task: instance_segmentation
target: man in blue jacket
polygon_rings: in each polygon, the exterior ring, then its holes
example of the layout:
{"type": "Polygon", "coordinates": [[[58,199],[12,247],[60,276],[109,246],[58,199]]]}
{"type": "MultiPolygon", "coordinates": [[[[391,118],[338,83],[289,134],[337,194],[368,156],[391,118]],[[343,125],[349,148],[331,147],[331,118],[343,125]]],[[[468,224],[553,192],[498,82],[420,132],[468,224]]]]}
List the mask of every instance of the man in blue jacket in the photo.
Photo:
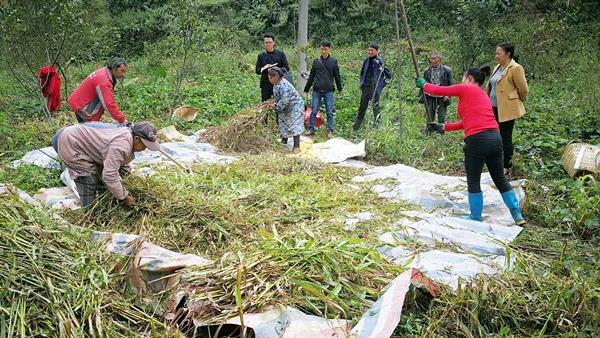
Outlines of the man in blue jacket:
{"type": "Polygon", "coordinates": [[[355,131],[360,129],[369,101],[372,101],[372,105],[375,123],[377,125],[380,119],[380,106],[379,102],[381,93],[391,76],[390,71],[384,67],[384,60],[378,55],[379,46],[376,44],[369,44],[367,51],[368,56],[364,61],[361,69],[359,83],[362,94],[357,118],[353,127],[355,131]]]}

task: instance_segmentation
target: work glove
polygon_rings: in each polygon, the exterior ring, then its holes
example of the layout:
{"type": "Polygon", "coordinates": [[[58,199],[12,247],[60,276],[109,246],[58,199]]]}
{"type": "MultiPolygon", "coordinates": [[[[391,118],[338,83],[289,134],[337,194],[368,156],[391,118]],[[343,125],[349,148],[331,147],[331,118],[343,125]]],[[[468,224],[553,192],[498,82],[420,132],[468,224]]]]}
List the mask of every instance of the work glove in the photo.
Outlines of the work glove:
{"type": "Polygon", "coordinates": [[[423,87],[426,82],[425,78],[419,77],[415,79],[415,83],[417,88],[423,89],[423,87]]]}
{"type": "Polygon", "coordinates": [[[443,130],[444,124],[440,123],[430,122],[426,123],[431,127],[431,129],[435,130],[437,132],[443,132],[443,130]]]}
{"type": "Polygon", "coordinates": [[[130,207],[134,206],[135,204],[135,200],[132,195],[127,195],[127,197],[121,201],[125,206],[130,207]]]}

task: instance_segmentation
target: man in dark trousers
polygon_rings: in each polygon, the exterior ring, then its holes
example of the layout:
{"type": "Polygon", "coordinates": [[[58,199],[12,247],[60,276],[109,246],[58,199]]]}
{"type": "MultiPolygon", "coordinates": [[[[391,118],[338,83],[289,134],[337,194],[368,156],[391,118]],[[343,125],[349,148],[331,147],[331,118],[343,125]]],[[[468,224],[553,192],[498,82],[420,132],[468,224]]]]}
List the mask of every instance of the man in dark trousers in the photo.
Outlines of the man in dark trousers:
{"type": "Polygon", "coordinates": [[[275,49],[275,35],[267,32],[263,37],[265,51],[259,54],[256,64],[256,74],[260,75],[261,100],[264,102],[272,97],[273,93],[273,86],[268,79],[267,69],[274,65],[284,70],[284,72],[289,72],[289,65],[285,54],[283,51],[275,49]]]}
{"type": "MultiPolygon", "coordinates": [[[[453,84],[452,73],[451,68],[442,64],[441,54],[438,52],[433,52],[430,56],[430,66],[427,67],[424,72],[424,79],[429,83],[442,86],[449,86],[453,84]]],[[[447,108],[450,102],[450,98],[446,96],[438,96],[426,94],[426,102],[430,116],[428,120],[430,122],[435,122],[435,116],[437,115],[438,120],[437,122],[441,124],[445,123],[445,120],[447,108]]],[[[428,134],[435,131],[431,124],[428,124],[427,129],[428,134]]],[[[440,133],[444,133],[440,130],[436,130],[440,133]]]]}
{"type": "Polygon", "coordinates": [[[309,77],[303,92],[307,93],[313,86],[312,99],[312,112],[310,118],[309,129],[305,135],[309,136],[315,134],[315,125],[316,115],[320,107],[321,99],[324,99],[327,115],[328,138],[333,137],[334,127],[334,119],[333,115],[334,105],[334,93],[335,89],[334,80],[339,92],[343,89],[338,63],[335,57],[330,55],[331,47],[331,43],[324,39],[320,44],[320,58],[315,60],[312,65],[309,77]]]}
{"type": "Polygon", "coordinates": [[[364,118],[366,110],[370,101],[372,101],[372,105],[375,125],[378,125],[380,121],[380,95],[383,89],[391,77],[390,71],[384,67],[384,60],[378,55],[379,46],[376,44],[369,44],[367,51],[367,57],[363,63],[359,79],[359,84],[361,91],[361,97],[358,114],[353,128],[356,132],[360,128],[364,118]]]}

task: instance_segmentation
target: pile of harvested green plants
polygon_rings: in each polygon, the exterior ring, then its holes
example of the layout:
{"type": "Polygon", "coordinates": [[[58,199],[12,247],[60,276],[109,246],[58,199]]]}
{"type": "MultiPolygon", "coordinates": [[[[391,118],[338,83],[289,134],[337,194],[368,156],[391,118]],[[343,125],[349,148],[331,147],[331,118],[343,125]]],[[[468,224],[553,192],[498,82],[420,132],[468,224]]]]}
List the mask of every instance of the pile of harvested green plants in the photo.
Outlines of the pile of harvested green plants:
{"type": "MultiPolygon", "coordinates": [[[[381,257],[377,251],[358,238],[348,238],[336,240],[304,238],[292,238],[280,239],[264,233],[264,238],[256,245],[251,246],[243,253],[230,253],[223,256],[221,260],[211,265],[191,268],[182,275],[179,288],[188,292],[188,305],[196,310],[193,315],[194,321],[205,324],[218,324],[229,318],[276,305],[293,306],[307,313],[332,318],[358,319],[369,306],[379,297],[385,286],[403,270],[381,257]]],[[[188,313],[180,313],[184,318],[188,313]]]]}
{"type": "Polygon", "coordinates": [[[231,117],[222,125],[215,127],[209,129],[200,136],[200,140],[216,146],[219,150],[227,152],[236,152],[258,154],[273,148],[275,138],[273,133],[268,126],[269,116],[274,114],[273,103],[270,99],[251,108],[247,108],[235,114],[231,117]]]}
{"type": "MultiPolygon", "coordinates": [[[[216,165],[194,167],[193,174],[185,174],[179,171],[163,170],[148,178],[131,175],[125,183],[138,203],[133,209],[124,208],[107,193],[101,196],[92,208],[83,213],[79,211],[64,212],[64,216],[75,224],[98,230],[139,234],[158,245],[182,253],[190,253],[217,258],[229,251],[242,250],[260,241],[259,230],[276,232],[282,235],[308,233],[319,238],[336,238],[344,224],[345,216],[358,212],[369,211],[377,212],[379,218],[372,220],[381,226],[405,209],[404,205],[381,199],[367,188],[356,190],[345,186],[357,172],[352,169],[329,166],[301,159],[271,154],[242,159],[226,166],[216,165]]],[[[367,223],[354,234],[366,238],[376,236],[375,225],[367,223]]]]}
{"type": "Polygon", "coordinates": [[[121,274],[110,274],[109,262],[116,260],[89,241],[90,233],[81,229],[72,229],[56,223],[45,211],[32,207],[11,195],[1,195],[0,200],[0,302],[0,337],[138,337],[150,332],[156,335],[167,334],[162,323],[134,305],[134,297],[127,297],[121,274]]]}

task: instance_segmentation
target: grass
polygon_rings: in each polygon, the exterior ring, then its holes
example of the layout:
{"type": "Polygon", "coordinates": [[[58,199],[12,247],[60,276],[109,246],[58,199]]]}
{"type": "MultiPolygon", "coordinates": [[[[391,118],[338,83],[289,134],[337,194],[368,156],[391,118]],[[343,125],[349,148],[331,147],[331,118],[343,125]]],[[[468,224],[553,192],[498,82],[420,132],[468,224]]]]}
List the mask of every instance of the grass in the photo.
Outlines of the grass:
{"type": "MultiPolygon", "coordinates": [[[[103,195],[95,205],[82,216],[81,211],[67,212],[66,217],[83,226],[114,231],[140,233],[156,243],[172,250],[220,257],[223,253],[243,249],[250,243],[259,243],[258,230],[276,232],[283,235],[305,233],[318,237],[336,238],[345,220],[344,216],[363,211],[374,211],[380,226],[403,210],[406,206],[382,200],[365,186],[358,191],[343,185],[359,172],[354,170],[326,165],[276,153],[269,153],[257,157],[247,157],[225,167],[217,165],[196,167],[193,174],[187,175],[179,172],[163,171],[145,180],[134,176],[127,179],[127,186],[137,201],[137,207],[130,209],[124,208],[108,194],[103,195]]],[[[372,227],[356,234],[367,238],[376,236],[372,227]]]]}
{"type": "Polygon", "coordinates": [[[46,212],[32,207],[12,196],[1,196],[0,201],[0,263],[3,267],[0,272],[0,335],[10,337],[54,336],[69,337],[93,336],[98,337],[122,337],[143,336],[145,332],[153,332],[158,335],[166,332],[163,324],[135,305],[133,299],[120,287],[122,276],[111,274],[110,262],[115,260],[89,242],[89,233],[78,229],[72,229],[56,224],[46,212]]]}

